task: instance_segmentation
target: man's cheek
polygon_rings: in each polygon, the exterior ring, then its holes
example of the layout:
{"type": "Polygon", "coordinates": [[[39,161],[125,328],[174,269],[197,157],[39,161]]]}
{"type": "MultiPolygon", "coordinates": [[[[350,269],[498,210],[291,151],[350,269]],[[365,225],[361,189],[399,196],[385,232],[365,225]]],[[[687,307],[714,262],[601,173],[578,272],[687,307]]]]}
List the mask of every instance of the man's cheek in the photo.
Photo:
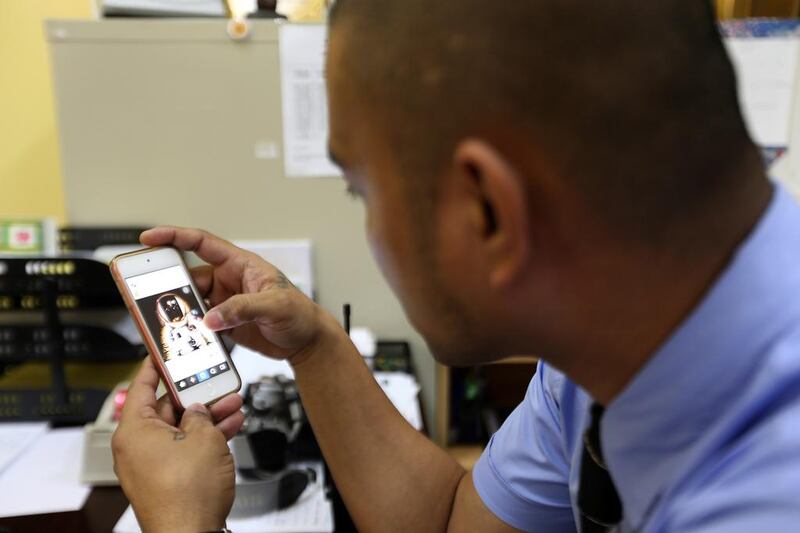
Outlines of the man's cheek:
{"type": "Polygon", "coordinates": [[[396,287],[393,281],[395,279],[394,270],[388,249],[386,243],[380,234],[376,231],[374,227],[368,224],[367,229],[367,237],[371,253],[375,261],[384,277],[391,287],[396,291],[396,287]]]}
{"type": "Polygon", "coordinates": [[[372,255],[382,274],[385,280],[401,303],[405,304],[405,296],[402,280],[403,268],[400,263],[403,258],[401,247],[396,242],[392,242],[389,233],[383,230],[383,227],[372,219],[368,218],[367,227],[367,238],[372,255]]]}

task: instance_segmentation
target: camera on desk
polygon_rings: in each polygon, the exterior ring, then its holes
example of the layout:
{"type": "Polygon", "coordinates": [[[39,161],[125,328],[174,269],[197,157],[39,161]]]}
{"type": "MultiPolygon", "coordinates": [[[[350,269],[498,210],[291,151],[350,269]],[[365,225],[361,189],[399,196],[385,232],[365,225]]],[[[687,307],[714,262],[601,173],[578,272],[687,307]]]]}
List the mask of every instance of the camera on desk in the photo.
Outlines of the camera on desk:
{"type": "Polygon", "coordinates": [[[309,425],[294,381],[282,376],[264,377],[246,387],[243,409],[245,421],[239,433],[231,442],[238,474],[236,499],[231,513],[232,517],[245,517],[285,508],[294,504],[309,484],[313,483],[318,479],[315,470],[297,466],[297,461],[321,461],[321,453],[309,425]]]}
{"type": "Polygon", "coordinates": [[[294,451],[294,446],[307,420],[294,381],[282,376],[262,377],[259,381],[249,384],[246,389],[243,409],[245,420],[242,428],[234,441],[234,450],[239,471],[247,477],[250,469],[273,472],[283,469],[294,451]]]}

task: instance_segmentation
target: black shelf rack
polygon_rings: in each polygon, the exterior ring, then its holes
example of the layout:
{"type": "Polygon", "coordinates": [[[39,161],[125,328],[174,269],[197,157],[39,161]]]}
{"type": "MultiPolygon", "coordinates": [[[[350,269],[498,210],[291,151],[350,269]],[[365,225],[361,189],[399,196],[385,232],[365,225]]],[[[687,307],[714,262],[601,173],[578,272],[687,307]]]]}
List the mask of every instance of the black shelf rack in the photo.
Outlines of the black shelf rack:
{"type": "Polygon", "coordinates": [[[61,315],[65,312],[99,311],[104,312],[123,310],[125,306],[112,279],[107,265],[90,259],[67,257],[47,258],[35,257],[29,258],[0,258],[0,384],[0,415],[0,421],[48,420],[59,425],[78,424],[94,420],[112,386],[84,388],[69,386],[64,363],[113,363],[136,361],[145,355],[142,345],[132,344],[115,332],[98,326],[64,324],[61,315]],[[30,363],[46,363],[49,368],[49,386],[9,385],[9,370],[30,363]]]}

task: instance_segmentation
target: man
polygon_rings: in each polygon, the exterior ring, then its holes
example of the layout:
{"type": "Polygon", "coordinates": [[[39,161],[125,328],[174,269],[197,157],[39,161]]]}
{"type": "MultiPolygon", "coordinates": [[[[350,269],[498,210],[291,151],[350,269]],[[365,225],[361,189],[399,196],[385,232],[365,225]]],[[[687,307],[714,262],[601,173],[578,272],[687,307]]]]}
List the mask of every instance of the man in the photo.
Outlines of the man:
{"type": "MultiPolygon", "coordinates": [[[[521,352],[543,357],[524,401],[493,438],[473,472],[466,472],[445,453],[409,427],[382,394],[337,321],[290,286],[272,266],[218,238],[197,230],[162,227],[142,234],[142,243],[192,250],[210,264],[194,272],[199,286],[215,306],[205,324],[258,351],[290,362],[321,448],[358,528],[365,531],[487,531],[788,532],[800,521],[800,207],[767,179],[738,109],[733,71],[715,26],[708,0],[586,2],[576,0],[456,1],[339,0],[333,13],[327,62],[332,154],[345,171],[348,186],[365,201],[370,242],[385,276],[438,360],[448,364],[479,364],[521,352]]],[[[223,442],[240,421],[236,401],[187,413],[177,429],[173,413],[154,402],[155,374],[147,363],[134,386],[114,443],[117,471],[145,531],[197,531],[222,527],[233,496],[232,466],[223,442]]]]}

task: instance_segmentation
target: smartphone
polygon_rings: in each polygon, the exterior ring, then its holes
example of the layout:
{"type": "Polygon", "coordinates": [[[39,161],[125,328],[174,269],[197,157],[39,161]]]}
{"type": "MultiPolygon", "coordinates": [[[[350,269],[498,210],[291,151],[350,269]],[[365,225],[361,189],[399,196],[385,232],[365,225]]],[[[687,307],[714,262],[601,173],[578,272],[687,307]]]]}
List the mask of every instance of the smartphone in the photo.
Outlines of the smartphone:
{"type": "Polygon", "coordinates": [[[135,322],[176,408],[180,410],[194,403],[210,404],[230,393],[240,391],[241,381],[228,352],[218,335],[204,325],[203,320],[206,310],[202,298],[194,284],[180,253],[172,247],[157,247],[116,256],[110,263],[112,275],[135,322]]]}

